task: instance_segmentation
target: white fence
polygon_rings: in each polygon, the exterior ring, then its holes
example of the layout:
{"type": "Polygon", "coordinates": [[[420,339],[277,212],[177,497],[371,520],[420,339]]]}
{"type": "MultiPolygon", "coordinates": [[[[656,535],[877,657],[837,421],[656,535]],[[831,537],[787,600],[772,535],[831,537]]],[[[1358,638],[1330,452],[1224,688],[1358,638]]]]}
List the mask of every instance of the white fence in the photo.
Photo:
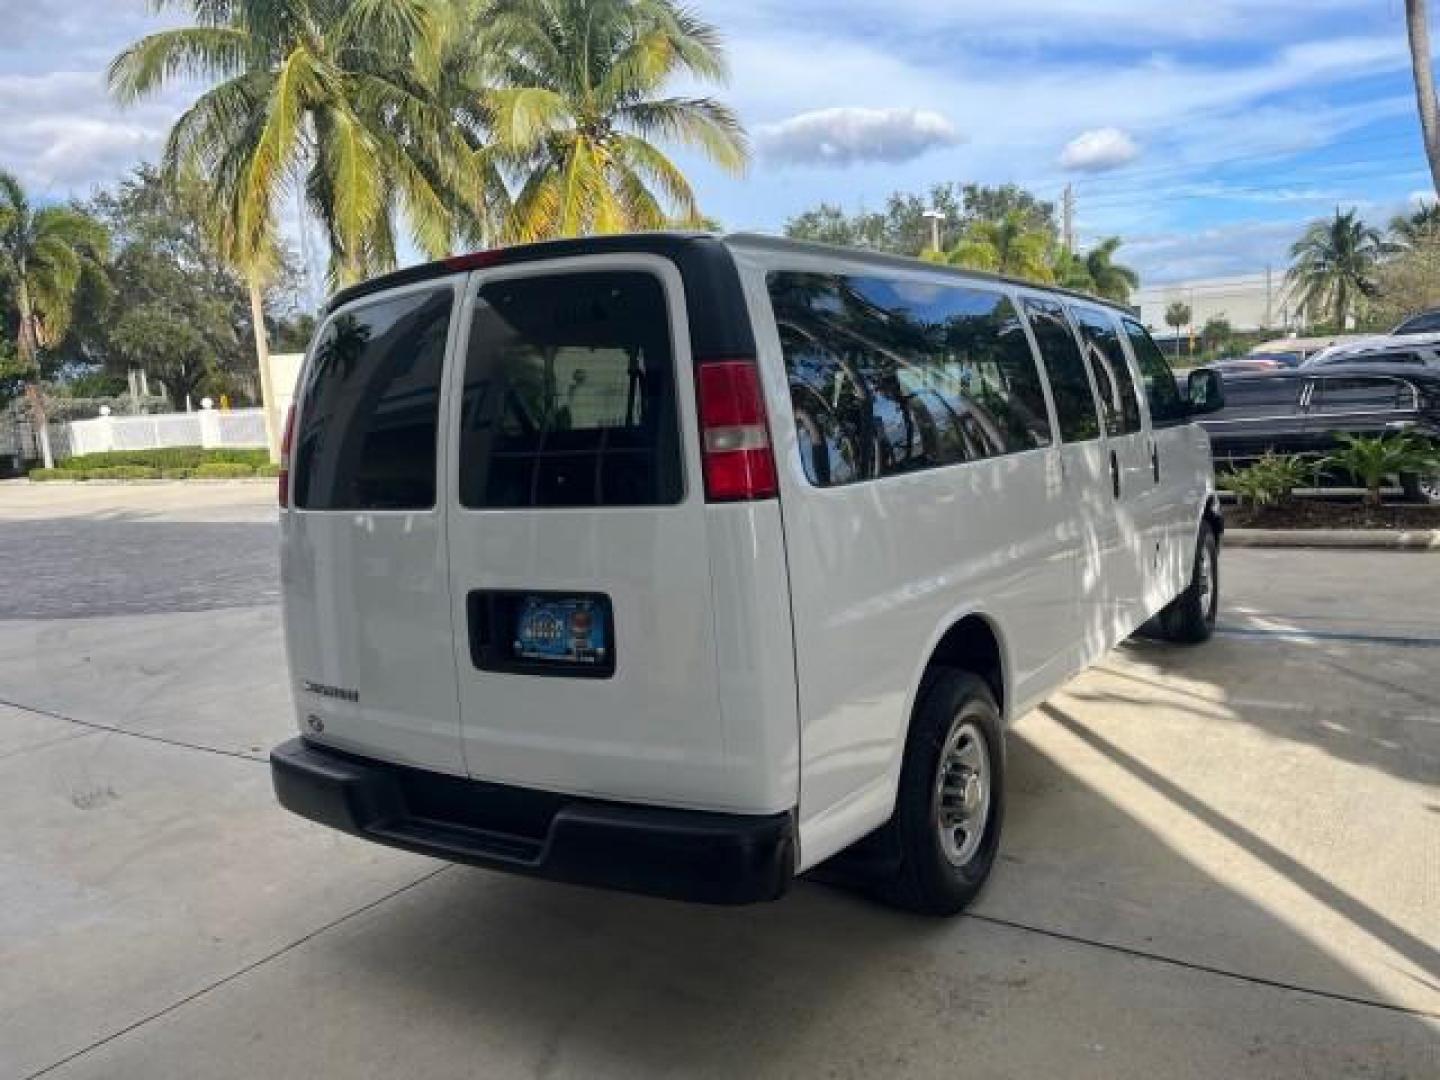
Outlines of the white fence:
{"type": "Polygon", "coordinates": [[[119,450],[138,450],[168,447],[197,446],[208,448],[257,448],[266,446],[264,415],[261,408],[220,411],[209,409],[196,412],[122,416],[113,415],[69,423],[69,452],[74,455],[119,450]]]}

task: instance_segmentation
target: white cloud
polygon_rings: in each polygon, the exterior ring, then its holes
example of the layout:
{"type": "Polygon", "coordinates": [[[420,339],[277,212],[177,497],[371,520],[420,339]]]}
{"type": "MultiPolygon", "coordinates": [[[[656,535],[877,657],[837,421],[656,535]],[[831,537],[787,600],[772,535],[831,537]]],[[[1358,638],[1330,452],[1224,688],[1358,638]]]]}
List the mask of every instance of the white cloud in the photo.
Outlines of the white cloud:
{"type": "Polygon", "coordinates": [[[1087,172],[1102,172],[1118,168],[1135,160],[1140,154],[1140,147],[1128,132],[1113,127],[1088,130],[1070,141],[1064,148],[1059,158],[1059,165],[1067,170],[1087,172]]]}
{"type": "Polygon", "coordinates": [[[1426,190],[1422,189],[1410,193],[1408,200],[1409,205],[1417,209],[1436,204],[1440,200],[1440,196],[1433,190],[1426,190]]]}
{"type": "Polygon", "coordinates": [[[805,112],[757,129],[757,142],[764,156],[779,163],[843,166],[861,163],[898,163],[912,160],[935,148],[954,145],[961,141],[961,134],[945,116],[926,109],[842,107],[805,112]]]}

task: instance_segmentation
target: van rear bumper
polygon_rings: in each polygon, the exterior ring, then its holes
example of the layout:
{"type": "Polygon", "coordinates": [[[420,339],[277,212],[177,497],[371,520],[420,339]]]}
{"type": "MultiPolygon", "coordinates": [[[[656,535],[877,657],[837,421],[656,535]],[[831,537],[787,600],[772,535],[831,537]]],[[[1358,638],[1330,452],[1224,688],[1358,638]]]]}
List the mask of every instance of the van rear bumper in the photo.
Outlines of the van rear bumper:
{"type": "Polygon", "coordinates": [[[788,890],[795,866],[795,831],[793,814],[742,815],[615,803],[468,780],[354,756],[296,738],[273,749],[269,760],[278,801],[292,812],[337,829],[387,845],[456,862],[583,885],[598,886],[694,902],[743,904],[777,899],[788,890]]]}

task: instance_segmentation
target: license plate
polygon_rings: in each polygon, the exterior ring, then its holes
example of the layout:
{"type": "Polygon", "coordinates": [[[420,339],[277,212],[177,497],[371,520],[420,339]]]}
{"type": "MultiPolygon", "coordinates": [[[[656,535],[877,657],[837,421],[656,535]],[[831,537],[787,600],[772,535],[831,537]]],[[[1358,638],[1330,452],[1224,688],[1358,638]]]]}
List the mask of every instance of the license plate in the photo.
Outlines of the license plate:
{"type": "Polygon", "coordinates": [[[609,630],[604,606],[596,600],[529,596],[523,599],[516,615],[513,648],[516,659],[590,666],[605,665],[609,652],[609,630]]]}

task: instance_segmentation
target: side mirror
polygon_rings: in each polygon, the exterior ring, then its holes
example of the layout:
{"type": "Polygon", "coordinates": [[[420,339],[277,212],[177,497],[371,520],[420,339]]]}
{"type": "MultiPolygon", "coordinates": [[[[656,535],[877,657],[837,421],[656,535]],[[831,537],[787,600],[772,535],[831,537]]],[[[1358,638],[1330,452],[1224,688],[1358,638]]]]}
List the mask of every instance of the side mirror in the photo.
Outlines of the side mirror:
{"type": "Polygon", "coordinates": [[[1222,375],[1213,369],[1203,368],[1190,372],[1188,379],[1188,392],[1189,410],[1192,415],[1202,415],[1216,412],[1224,408],[1225,400],[1222,375]]]}

